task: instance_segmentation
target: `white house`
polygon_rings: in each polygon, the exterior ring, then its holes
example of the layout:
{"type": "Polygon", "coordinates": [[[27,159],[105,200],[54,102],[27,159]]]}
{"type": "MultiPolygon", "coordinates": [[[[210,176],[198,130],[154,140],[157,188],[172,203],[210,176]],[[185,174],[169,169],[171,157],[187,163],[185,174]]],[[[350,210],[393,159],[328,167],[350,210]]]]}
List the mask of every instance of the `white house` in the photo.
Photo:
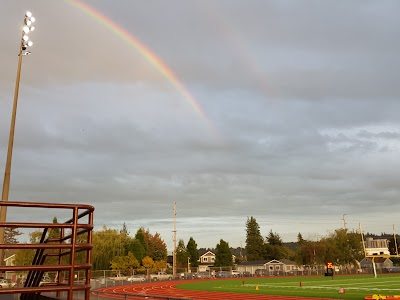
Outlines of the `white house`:
{"type": "Polygon", "coordinates": [[[213,267],[215,260],[215,255],[212,251],[208,251],[199,256],[199,266],[198,271],[201,272],[208,271],[209,269],[209,268],[213,267]]]}

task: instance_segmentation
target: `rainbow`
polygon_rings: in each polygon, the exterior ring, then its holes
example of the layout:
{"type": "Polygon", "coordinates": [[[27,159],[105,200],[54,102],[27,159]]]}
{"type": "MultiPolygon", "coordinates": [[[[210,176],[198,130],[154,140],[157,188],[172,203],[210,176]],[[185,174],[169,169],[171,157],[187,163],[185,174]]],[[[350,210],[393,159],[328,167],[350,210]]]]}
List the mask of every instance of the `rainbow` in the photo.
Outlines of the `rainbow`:
{"type": "Polygon", "coordinates": [[[65,2],[78,9],[94,19],[107,28],[116,35],[126,42],[140,53],[146,60],[152,66],[165,78],[192,107],[202,118],[206,120],[209,126],[209,120],[203,109],[196,100],[180,81],[168,66],[148,48],[130,33],[119,25],[89,5],[79,0],[65,0],[65,2]]]}

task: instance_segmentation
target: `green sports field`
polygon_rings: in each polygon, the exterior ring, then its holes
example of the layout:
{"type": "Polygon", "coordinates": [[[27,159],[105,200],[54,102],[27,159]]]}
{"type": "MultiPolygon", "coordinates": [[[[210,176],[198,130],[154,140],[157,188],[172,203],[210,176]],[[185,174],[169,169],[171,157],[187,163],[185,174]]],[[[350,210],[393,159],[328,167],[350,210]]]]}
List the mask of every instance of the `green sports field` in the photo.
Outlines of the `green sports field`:
{"type": "Polygon", "coordinates": [[[367,295],[379,294],[384,295],[400,295],[400,274],[398,275],[380,275],[376,279],[372,275],[342,276],[328,277],[322,276],[280,277],[247,278],[223,280],[207,280],[176,285],[176,287],[182,289],[227,292],[261,294],[276,295],[297,296],[344,299],[363,299],[367,295]],[[344,288],[345,294],[338,291],[344,288]]]}

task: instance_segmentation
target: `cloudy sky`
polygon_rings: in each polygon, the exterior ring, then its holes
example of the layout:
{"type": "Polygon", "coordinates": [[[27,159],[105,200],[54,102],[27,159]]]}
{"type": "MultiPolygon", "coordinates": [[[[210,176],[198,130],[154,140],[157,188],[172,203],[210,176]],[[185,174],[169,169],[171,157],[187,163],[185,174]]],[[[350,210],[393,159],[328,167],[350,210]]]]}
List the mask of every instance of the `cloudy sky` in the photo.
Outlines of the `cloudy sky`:
{"type": "MultiPolygon", "coordinates": [[[[93,0],[87,1],[35,0],[0,0],[0,166],[4,169],[22,23],[26,9],[32,11],[36,19],[36,30],[29,34],[33,42],[32,54],[23,58],[9,200],[90,204],[95,206],[95,227],[121,228],[124,221],[133,234],[141,225],[161,234],[168,246],[172,250],[173,202],[177,203],[177,237],[186,241],[192,236],[200,247],[214,247],[222,238],[235,248],[245,243],[245,224],[248,216],[256,217],[264,237],[271,230],[280,234],[284,241],[295,241],[298,231],[306,238],[316,239],[342,226],[356,230],[361,222],[365,231],[377,233],[399,231],[400,123],[400,41],[399,1],[322,1],[148,0],[93,0]]],[[[10,211],[8,220],[18,219],[19,213],[10,211]]],[[[47,212],[46,217],[52,219],[54,215],[47,212]]]]}

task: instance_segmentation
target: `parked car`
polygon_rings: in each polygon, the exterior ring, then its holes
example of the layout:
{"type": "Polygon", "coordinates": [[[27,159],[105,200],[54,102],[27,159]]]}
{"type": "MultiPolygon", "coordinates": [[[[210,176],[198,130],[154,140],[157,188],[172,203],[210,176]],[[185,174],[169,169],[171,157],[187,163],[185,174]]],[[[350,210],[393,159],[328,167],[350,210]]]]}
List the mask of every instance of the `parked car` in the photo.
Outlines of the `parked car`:
{"type": "Polygon", "coordinates": [[[192,279],[196,278],[195,275],[196,277],[196,273],[186,272],[184,272],[180,274],[180,278],[183,279],[192,279]]]}
{"type": "Polygon", "coordinates": [[[43,277],[39,284],[39,286],[51,285],[54,284],[54,280],[53,282],[49,277],[43,277]]]}
{"type": "Polygon", "coordinates": [[[245,271],[244,272],[243,271],[241,275],[243,276],[241,277],[251,277],[251,273],[249,271],[245,271]]]}
{"type": "Polygon", "coordinates": [[[255,274],[255,276],[267,276],[269,275],[268,270],[262,269],[256,269],[255,274]]]}
{"type": "Polygon", "coordinates": [[[150,280],[154,281],[165,280],[171,280],[173,279],[171,274],[168,274],[164,272],[159,272],[156,274],[150,274],[150,280]]]}
{"type": "Polygon", "coordinates": [[[143,276],[137,275],[133,275],[127,278],[128,283],[129,282],[142,282],[146,280],[143,276]]]}
{"type": "Polygon", "coordinates": [[[230,278],[232,276],[231,273],[232,272],[226,271],[219,271],[216,273],[216,277],[219,278],[230,278]]]}
{"type": "Polygon", "coordinates": [[[211,275],[209,271],[201,271],[203,272],[198,272],[197,274],[198,278],[207,279],[211,278],[211,275]]]}
{"type": "Polygon", "coordinates": [[[0,288],[10,288],[15,286],[15,283],[13,283],[9,281],[6,279],[0,279],[0,288]]]}
{"type": "Polygon", "coordinates": [[[241,277],[242,276],[240,272],[236,270],[232,270],[231,273],[232,277],[241,277]]]}

